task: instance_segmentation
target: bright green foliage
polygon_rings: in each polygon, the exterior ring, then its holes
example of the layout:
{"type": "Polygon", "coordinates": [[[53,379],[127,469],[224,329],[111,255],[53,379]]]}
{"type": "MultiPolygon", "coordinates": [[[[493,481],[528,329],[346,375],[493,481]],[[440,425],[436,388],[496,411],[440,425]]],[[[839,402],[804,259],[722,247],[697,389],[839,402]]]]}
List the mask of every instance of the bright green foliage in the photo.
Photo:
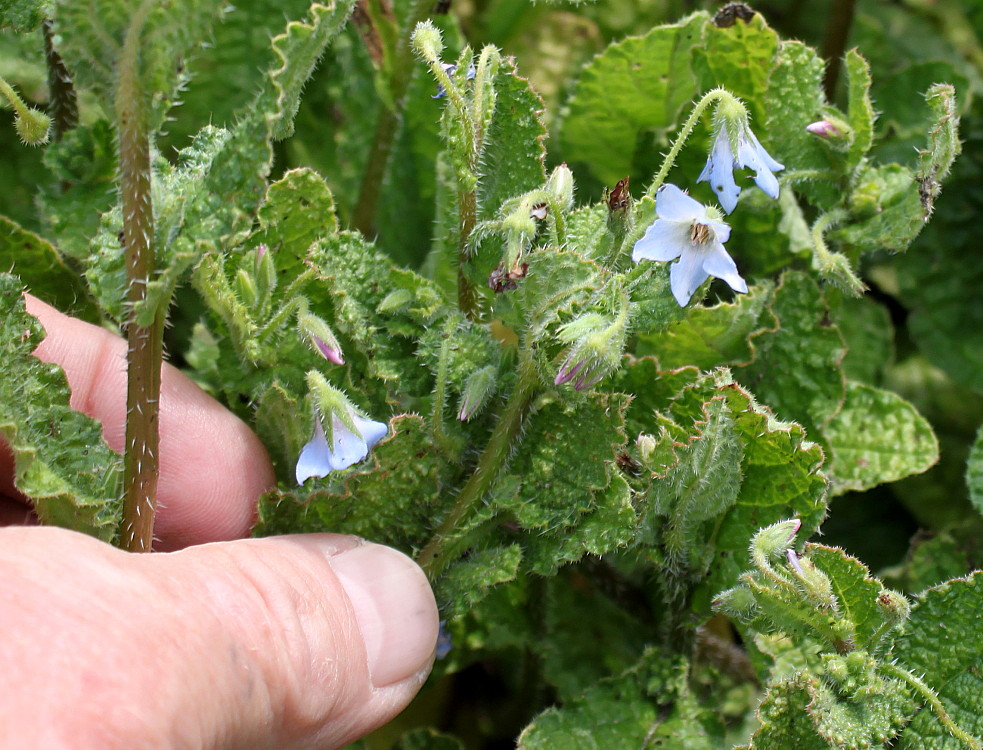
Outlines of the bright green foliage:
{"type": "Polygon", "coordinates": [[[569,104],[570,112],[564,119],[561,136],[568,158],[588,165],[603,182],[612,185],[631,172],[633,146],[642,133],[665,131],[675,124],[682,108],[696,93],[696,80],[689,61],[691,50],[701,43],[707,19],[706,14],[695,14],[677,24],[660,26],[641,38],[630,38],[610,47],[584,70],[569,104]]]}
{"type": "MultiPolygon", "coordinates": [[[[978,668],[983,659],[983,639],[979,638],[983,609],[983,573],[977,572],[963,579],[957,579],[928,590],[918,597],[904,634],[896,641],[893,652],[900,665],[918,675],[935,691],[956,724],[977,737],[983,737],[983,679],[978,668]]],[[[917,748],[962,748],[966,745],[959,742],[941,725],[928,706],[923,706],[902,734],[898,747],[913,750],[917,748]]]]}
{"type": "Polygon", "coordinates": [[[78,275],[69,269],[53,246],[41,237],[19,226],[10,220],[0,216],[0,266],[17,275],[32,294],[64,311],[68,311],[85,318],[93,314],[93,304],[84,285],[78,275]]]}
{"type": "Polygon", "coordinates": [[[969,491],[970,498],[977,510],[983,514],[983,427],[981,427],[972,446],[967,464],[966,481],[969,491]]]}
{"type": "Polygon", "coordinates": [[[69,407],[70,390],[60,367],[38,361],[32,353],[43,338],[43,330],[37,320],[25,312],[22,294],[23,288],[16,277],[4,273],[0,278],[0,339],[3,348],[4,376],[0,381],[0,434],[10,447],[14,457],[14,485],[34,502],[36,512],[43,522],[79,530],[108,541],[114,537],[119,521],[120,459],[103,441],[101,424],[69,407]]]}
{"type": "Polygon", "coordinates": [[[861,490],[925,471],[938,461],[938,442],[928,422],[906,401],[895,393],[850,381],[847,386],[845,402],[841,410],[824,429],[823,434],[831,453],[828,471],[832,479],[833,491],[837,494],[850,490],[861,490]]]}

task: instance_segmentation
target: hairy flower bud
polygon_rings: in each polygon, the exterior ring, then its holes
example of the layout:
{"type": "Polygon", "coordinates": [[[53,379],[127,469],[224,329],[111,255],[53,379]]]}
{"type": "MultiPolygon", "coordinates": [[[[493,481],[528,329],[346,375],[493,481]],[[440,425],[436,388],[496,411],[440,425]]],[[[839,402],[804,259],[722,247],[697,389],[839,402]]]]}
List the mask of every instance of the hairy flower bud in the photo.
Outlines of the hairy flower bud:
{"type": "Polygon", "coordinates": [[[560,210],[564,212],[568,211],[573,206],[574,188],[574,181],[572,172],[566,164],[564,163],[554,169],[546,184],[546,191],[552,195],[560,210]]]}
{"type": "Polygon", "coordinates": [[[888,589],[883,589],[877,597],[877,603],[882,613],[887,621],[895,624],[903,622],[907,620],[911,612],[911,605],[909,600],[902,594],[896,591],[888,589]]]}
{"type": "Polygon", "coordinates": [[[798,518],[780,522],[759,530],[752,540],[751,547],[753,555],[762,557],[766,560],[781,557],[791,545],[801,526],[801,522],[798,518]]]}
{"type": "Polygon", "coordinates": [[[341,347],[329,325],[319,317],[311,313],[304,311],[298,315],[298,326],[303,337],[315,352],[336,365],[344,365],[341,347]]]}
{"type": "Polygon", "coordinates": [[[51,118],[46,114],[28,107],[23,116],[19,113],[15,118],[15,129],[22,142],[28,145],[40,145],[48,142],[51,123],[51,118]]]}
{"type": "Polygon", "coordinates": [[[462,393],[457,417],[461,421],[467,421],[479,411],[487,402],[489,398],[495,391],[497,369],[493,366],[487,366],[472,373],[468,378],[462,393]]]}

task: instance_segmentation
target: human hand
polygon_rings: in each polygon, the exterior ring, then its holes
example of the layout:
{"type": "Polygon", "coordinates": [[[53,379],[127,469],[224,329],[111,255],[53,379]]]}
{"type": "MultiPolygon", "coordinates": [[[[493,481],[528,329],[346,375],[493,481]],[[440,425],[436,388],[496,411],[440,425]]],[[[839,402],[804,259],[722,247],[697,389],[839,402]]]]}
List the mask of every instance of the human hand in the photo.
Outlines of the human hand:
{"type": "MultiPolygon", "coordinates": [[[[266,452],[248,428],[169,365],[162,374],[159,514],[154,533],[168,554],[128,554],[83,535],[56,528],[0,527],[0,655],[6,688],[0,707],[0,747],[89,748],[338,748],[394,717],[413,698],[429,671],[438,628],[435,602],[423,572],[402,553],[349,536],[322,534],[230,541],[247,533],[253,522],[256,498],[274,482],[266,452]]],[[[125,342],[100,328],[69,318],[28,296],[28,310],[40,319],[48,335],[35,354],[62,365],[72,386],[72,406],[101,420],[108,443],[118,451],[124,442],[125,342]]],[[[23,502],[13,489],[10,451],[0,445],[0,492],[9,498],[0,514],[7,522],[25,517],[23,502]]]]}

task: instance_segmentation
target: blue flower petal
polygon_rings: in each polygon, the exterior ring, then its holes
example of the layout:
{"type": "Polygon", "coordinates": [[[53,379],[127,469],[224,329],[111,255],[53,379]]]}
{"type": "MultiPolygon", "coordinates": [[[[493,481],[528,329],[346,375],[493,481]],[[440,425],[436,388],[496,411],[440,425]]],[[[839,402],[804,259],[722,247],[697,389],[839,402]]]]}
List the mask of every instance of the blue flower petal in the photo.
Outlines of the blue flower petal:
{"type": "Polygon", "coordinates": [[[673,260],[681,255],[689,245],[689,220],[677,221],[666,219],[657,219],[647,230],[634,246],[632,254],[632,260],[637,263],[641,259],[664,262],[673,260]]]}
{"type": "Polygon", "coordinates": [[[374,421],[355,414],[353,420],[368,448],[372,448],[383,438],[388,434],[388,426],[386,423],[374,421]]]}
{"type": "Polygon", "coordinates": [[[332,415],[332,425],[331,464],[333,469],[339,471],[347,468],[363,460],[368,455],[368,447],[365,440],[343,424],[337,416],[332,415]]]}
{"type": "Polygon", "coordinates": [[[693,294],[708,277],[708,273],[703,268],[703,252],[691,251],[682,255],[679,260],[670,267],[670,284],[673,295],[681,307],[685,307],[689,302],[693,294]]]}
{"type": "Polygon", "coordinates": [[[313,438],[303,448],[296,464],[295,473],[298,484],[302,485],[308,478],[325,476],[333,470],[332,461],[333,457],[329,448],[321,422],[318,418],[315,422],[315,429],[313,438]]]}
{"type": "Polygon", "coordinates": [[[717,242],[710,247],[704,257],[702,266],[704,271],[713,276],[722,279],[735,291],[741,293],[747,293],[748,289],[745,281],[740,275],[735,263],[721,243],[717,242]]]}
{"type": "Polygon", "coordinates": [[[721,205],[726,213],[731,213],[736,207],[741,188],[737,186],[733,174],[735,159],[732,151],[728,132],[726,127],[722,127],[716,138],[706,164],[697,181],[708,181],[716,194],[721,205]]]}
{"type": "Polygon", "coordinates": [[[656,193],[656,212],[660,219],[666,219],[672,221],[688,221],[705,216],[706,212],[704,206],[673,184],[664,184],[656,193]]]}

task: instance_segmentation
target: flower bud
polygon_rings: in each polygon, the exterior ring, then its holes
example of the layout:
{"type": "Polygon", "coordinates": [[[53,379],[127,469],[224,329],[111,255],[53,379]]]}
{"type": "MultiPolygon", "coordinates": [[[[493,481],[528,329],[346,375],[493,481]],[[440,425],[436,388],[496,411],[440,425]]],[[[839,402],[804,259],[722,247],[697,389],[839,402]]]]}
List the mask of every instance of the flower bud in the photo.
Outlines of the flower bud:
{"type": "Polygon", "coordinates": [[[430,21],[426,20],[417,24],[412,36],[412,43],[414,48],[423,59],[429,62],[438,62],[444,47],[440,32],[430,21]]]}
{"type": "Polygon", "coordinates": [[[573,381],[575,390],[579,391],[591,387],[620,365],[626,337],[627,307],[623,308],[614,321],[598,313],[588,313],[562,327],[558,333],[558,338],[565,343],[574,343],[553,381],[556,386],[573,381]]]}
{"type": "Polygon", "coordinates": [[[790,568],[794,574],[799,588],[808,599],[823,609],[832,609],[835,605],[835,599],[831,583],[827,575],[815,566],[811,560],[805,557],[801,558],[790,548],[786,553],[790,568]]]}
{"type": "Polygon", "coordinates": [[[761,556],[765,559],[776,558],[785,553],[792,543],[801,526],[801,522],[798,518],[777,523],[759,530],[752,540],[751,544],[752,552],[761,556]]]}
{"type": "Polygon", "coordinates": [[[413,295],[411,291],[406,289],[398,289],[389,293],[376,307],[376,312],[383,314],[393,313],[403,309],[413,301],[413,295]]]}
{"type": "Polygon", "coordinates": [[[25,112],[18,114],[15,118],[15,129],[22,142],[28,145],[40,145],[48,142],[51,123],[51,118],[46,114],[32,108],[26,108],[25,112]]]}
{"type": "Polygon", "coordinates": [[[574,185],[573,173],[565,163],[554,169],[546,184],[546,191],[551,194],[560,210],[564,212],[568,211],[573,207],[574,185]]]}
{"type": "Polygon", "coordinates": [[[654,436],[649,434],[640,434],[635,442],[642,462],[647,464],[658,446],[658,442],[654,436]]]}
{"type": "Polygon", "coordinates": [[[461,397],[458,415],[459,421],[467,421],[483,407],[495,390],[497,369],[493,366],[487,366],[472,373],[467,380],[461,397]]]}
{"type": "Polygon", "coordinates": [[[241,268],[236,272],[235,281],[236,293],[239,298],[247,308],[253,308],[257,306],[259,299],[259,295],[256,283],[252,277],[241,268]]]}
{"type": "Polygon", "coordinates": [[[877,599],[877,603],[882,613],[887,621],[893,623],[901,623],[907,620],[911,611],[911,605],[908,599],[902,594],[896,591],[885,589],[880,592],[877,599]]]}
{"type": "Polygon", "coordinates": [[[711,604],[714,610],[739,621],[747,621],[755,615],[757,607],[753,592],[745,585],[739,585],[718,595],[711,604]]]}
{"type": "Polygon", "coordinates": [[[618,236],[622,236],[628,233],[632,227],[633,214],[632,209],[634,202],[629,189],[630,178],[626,177],[617,182],[613,189],[609,191],[605,188],[603,198],[608,207],[607,227],[610,232],[618,236]]]}
{"type": "Polygon", "coordinates": [[[851,130],[848,124],[838,118],[832,117],[827,117],[823,119],[809,124],[806,127],[807,132],[825,140],[845,140],[850,136],[851,130]]]}
{"type": "Polygon", "coordinates": [[[273,256],[265,244],[260,244],[257,248],[254,268],[257,290],[261,300],[265,301],[276,287],[277,283],[277,277],[276,268],[273,256]]]}
{"type": "Polygon", "coordinates": [[[341,347],[329,325],[319,317],[311,313],[305,311],[298,314],[298,326],[303,337],[315,352],[336,365],[344,365],[341,347]]]}

